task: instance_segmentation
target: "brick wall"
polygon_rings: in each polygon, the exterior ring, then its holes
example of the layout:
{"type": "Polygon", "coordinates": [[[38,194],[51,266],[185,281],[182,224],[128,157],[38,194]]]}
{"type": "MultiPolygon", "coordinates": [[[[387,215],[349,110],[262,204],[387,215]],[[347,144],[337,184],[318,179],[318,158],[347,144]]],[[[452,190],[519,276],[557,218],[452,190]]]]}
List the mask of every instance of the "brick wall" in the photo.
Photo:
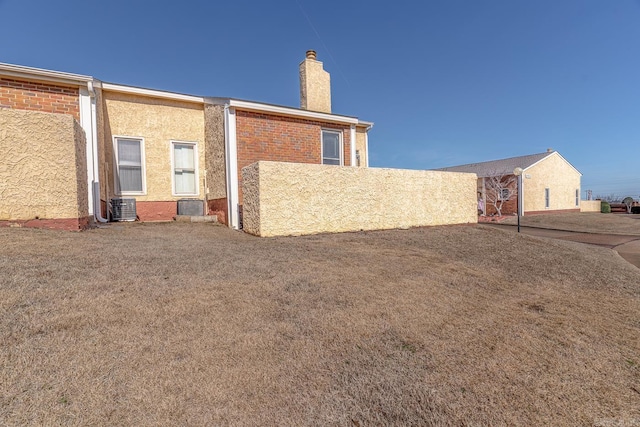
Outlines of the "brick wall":
{"type": "Polygon", "coordinates": [[[350,165],[351,148],[350,139],[350,127],[345,125],[259,113],[240,111],[236,111],[237,146],[238,154],[239,203],[242,204],[242,178],[241,174],[242,168],[258,161],[273,161],[321,164],[321,133],[322,129],[341,131],[343,139],[343,153],[344,165],[350,165]]]}
{"type": "Polygon", "coordinates": [[[43,112],[69,114],[79,121],[79,96],[78,89],[76,88],[4,78],[0,78],[0,108],[7,108],[38,111],[43,112]]]}

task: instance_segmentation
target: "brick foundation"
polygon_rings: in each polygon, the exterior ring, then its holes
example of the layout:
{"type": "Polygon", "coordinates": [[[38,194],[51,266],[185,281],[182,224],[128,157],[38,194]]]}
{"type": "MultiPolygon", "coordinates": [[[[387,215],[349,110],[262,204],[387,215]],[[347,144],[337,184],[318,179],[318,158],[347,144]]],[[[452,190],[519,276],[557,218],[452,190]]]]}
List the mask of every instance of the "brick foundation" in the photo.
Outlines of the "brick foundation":
{"type": "Polygon", "coordinates": [[[79,106],[79,93],[77,88],[25,81],[4,78],[0,78],[0,107],[54,113],[69,114],[73,116],[76,120],[80,121],[79,106]]]}
{"type": "Polygon", "coordinates": [[[578,208],[574,208],[576,209],[553,210],[528,211],[525,211],[525,215],[532,215],[547,214],[551,214],[572,213],[579,213],[580,209],[578,208]]]}
{"type": "Polygon", "coordinates": [[[74,231],[80,231],[89,227],[90,223],[90,217],[84,217],[82,218],[47,219],[16,220],[0,221],[0,227],[16,227],[35,228],[59,230],[74,231]]]}
{"type": "Polygon", "coordinates": [[[219,223],[225,224],[229,226],[227,217],[228,207],[228,203],[226,198],[222,198],[220,199],[207,200],[208,215],[216,215],[219,223]]]}
{"type": "Polygon", "coordinates": [[[143,222],[160,221],[173,221],[177,213],[177,201],[136,201],[136,211],[138,219],[143,222]]]}

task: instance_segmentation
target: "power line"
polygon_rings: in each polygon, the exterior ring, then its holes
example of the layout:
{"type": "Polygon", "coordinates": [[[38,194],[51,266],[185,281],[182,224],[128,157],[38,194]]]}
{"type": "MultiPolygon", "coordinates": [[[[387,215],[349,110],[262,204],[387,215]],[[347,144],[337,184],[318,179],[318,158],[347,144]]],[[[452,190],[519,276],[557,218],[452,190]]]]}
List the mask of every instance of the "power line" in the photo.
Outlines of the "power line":
{"type": "Polygon", "coordinates": [[[322,39],[319,33],[316,29],[311,20],[309,16],[304,9],[300,1],[299,0],[295,0],[306,19],[313,31],[316,35],[322,46],[327,53],[334,64],[335,64],[338,71],[349,87],[351,87],[350,83],[337,62],[331,53],[331,52],[322,39]]]}

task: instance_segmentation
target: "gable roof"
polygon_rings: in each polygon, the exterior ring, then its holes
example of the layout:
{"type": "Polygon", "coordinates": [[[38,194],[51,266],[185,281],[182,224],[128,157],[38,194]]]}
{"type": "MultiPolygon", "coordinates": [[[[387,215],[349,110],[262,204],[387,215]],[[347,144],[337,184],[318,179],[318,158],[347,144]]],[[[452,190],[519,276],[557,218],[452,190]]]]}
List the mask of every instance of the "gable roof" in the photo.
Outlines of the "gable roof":
{"type": "Polygon", "coordinates": [[[462,172],[475,173],[480,177],[487,177],[492,176],[513,174],[513,170],[518,167],[525,170],[542,160],[554,154],[560,155],[555,151],[546,152],[490,161],[435,169],[441,171],[462,172]]]}

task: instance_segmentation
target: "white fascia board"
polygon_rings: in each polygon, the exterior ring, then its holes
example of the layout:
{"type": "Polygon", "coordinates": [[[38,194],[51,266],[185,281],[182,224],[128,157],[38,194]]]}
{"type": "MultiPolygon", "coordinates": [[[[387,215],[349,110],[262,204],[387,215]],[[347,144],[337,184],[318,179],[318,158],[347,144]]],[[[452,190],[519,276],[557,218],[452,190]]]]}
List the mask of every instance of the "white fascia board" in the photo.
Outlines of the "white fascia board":
{"type": "Polygon", "coordinates": [[[228,99],[227,102],[230,107],[234,107],[238,109],[260,112],[270,113],[279,115],[316,120],[321,121],[354,125],[359,123],[358,119],[353,117],[343,116],[300,109],[293,108],[247,101],[228,99]]]}
{"type": "Polygon", "coordinates": [[[358,126],[362,126],[366,127],[366,130],[368,131],[375,125],[373,124],[375,123],[366,121],[360,120],[358,120],[358,126]]]}
{"type": "Polygon", "coordinates": [[[3,63],[0,63],[0,75],[19,78],[21,79],[36,80],[40,81],[58,83],[75,86],[87,85],[86,83],[93,80],[94,77],[82,75],[43,69],[36,68],[3,63]]]}
{"type": "Polygon", "coordinates": [[[204,104],[205,101],[203,97],[199,97],[195,96],[176,93],[150,89],[122,85],[102,82],[98,86],[107,91],[117,92],[131,94],[151,97],[163,99],[167,99],[204,104]]]}

